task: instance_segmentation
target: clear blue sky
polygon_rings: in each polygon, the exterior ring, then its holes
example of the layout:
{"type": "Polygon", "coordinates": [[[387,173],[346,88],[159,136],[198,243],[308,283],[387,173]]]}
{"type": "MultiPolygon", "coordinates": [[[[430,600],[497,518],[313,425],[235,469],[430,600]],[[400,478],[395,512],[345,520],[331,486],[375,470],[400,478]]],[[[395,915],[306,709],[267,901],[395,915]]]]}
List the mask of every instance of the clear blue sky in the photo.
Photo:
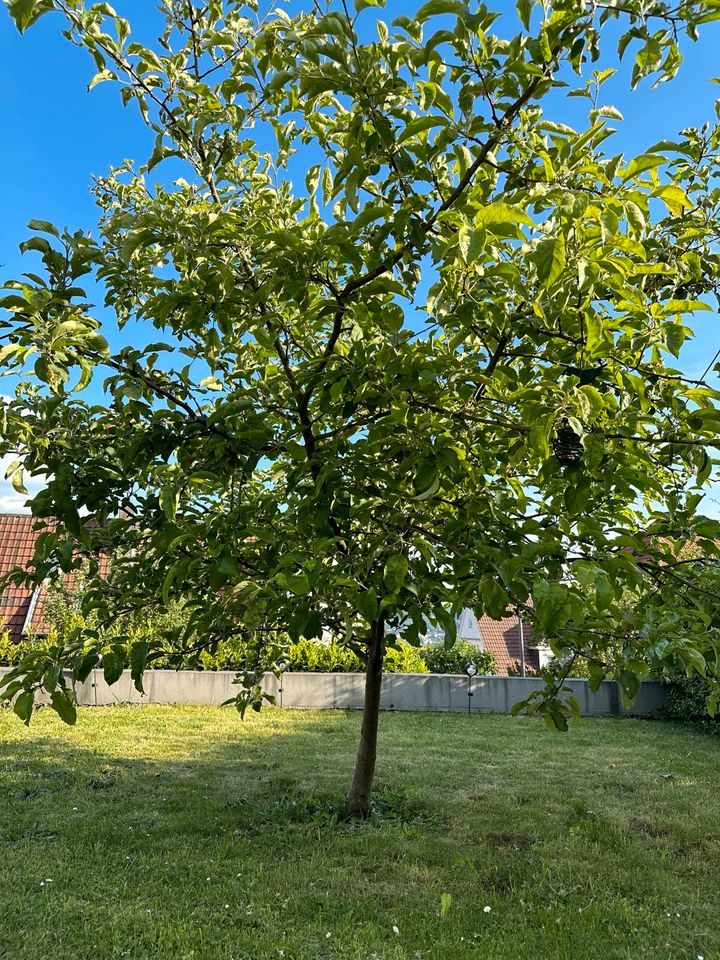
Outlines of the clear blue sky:
{"type": "MultiPolygon", "coordinates": [[[[0,158],[0,191],[3,199],[0,233],[0,277],[7,279],[32,268],[29,257],[21,258],[17,244],[27,236],[26,223],[33,216],[73,228],[92,229],[98,217],[88,188],[93,174],[105,174],[110,166],[126,158],[145,160],[149,139],[133,107],[123,108],[113,84],[101,84],[88,94],[85,88],[94,71],[90,57],[60,37],[60,18],[54,14],[45,17],[21,38],[5,9],[0,9],[0,115],[4,134],[0,158]]],[[[617,106],[625,117],[613,142],[612,152],[638,153],[657,140],[674,137],[681,128],[715,121],[714,103],[720,89],[708,80],[720,71],[716,52],[720,47],[720,26],[707,27],[699,43],[683,42],[686,59],[676,80],[652,90],[647,80],[637,92],[630,93],[626,66],[604,88],[604,101],[617,106]]],[[[696,322],[697,337],[683,348],[682,365],[688,373],[700,374],[720,345],[720,327],[716,313],[708,313],[696,322]]],[[[147,39],[159,21],[151,0],[116,0],[115,9],[130,20],[134,31],[147,39]]],[[[553,120],[583,127],[588,101],[557,95],[548,111],[553,120]]],[[[394,2],[390,10],[369,9],[362,14],[367,24],[377,15],[388,21],[401,12],[411,13],[414,5],[394,2]]],[[[514,9],[509,0],[497,0],[495,7],[514,9]]],[[[3,492],[0,480],[0,510],[3,492]]],[[[0,380],[0,392],[7,391],[0,380]]]]}

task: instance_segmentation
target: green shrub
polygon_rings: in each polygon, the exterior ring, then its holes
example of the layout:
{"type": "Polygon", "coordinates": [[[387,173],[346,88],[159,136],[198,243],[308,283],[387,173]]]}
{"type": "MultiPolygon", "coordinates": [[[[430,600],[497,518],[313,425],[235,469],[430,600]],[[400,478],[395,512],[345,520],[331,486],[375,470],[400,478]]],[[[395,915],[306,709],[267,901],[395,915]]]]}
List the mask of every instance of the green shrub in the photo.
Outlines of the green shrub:
{"type": "Polygon", "coordinates": [[[5,667],[18,665],[27,650],[48,647],[54,642],[54,638],[50,636],[47,638],[25,639],[18,641],[12,639],[8,631],[0,632],[0,666],[5,667]]]}
{"type": "Polygon", "coordinates": [[[699,722],[711,725],[716,729],[720,729],[720,712],[711,718],[707,711],[707,698],[710,692],[710,686],[707,680],[696,672],[688,677],[684,665],[667,666],[655,671],[654,677],[664,684],[667,690],[667,701],[662,713],[670,719],[699,722]]]}
{"type": "MultiPolygon", "coordinates": [[[[280,658],[286,662],[290,671],[299,672],[364,672],[365,666],[361,657],[351,650],[337,643],[303,639],[285,644],[280,643],[258,646],[239,637],[222,642],[213,655],[207,650],[200,655],[200,665],[207,670],[254,670],[258,672],[271,669],[275,661],[280,658]]],[[[396,648],[387,648],[384,668],[386,673],[427,673],[428,669],[419,650],[407,644],[401,644],[396,648]]]]}
{"type": "Polygon", "coordinates": [[[387,649],[384,665],[385,673],[426,673],[431,672],[423,655],[423,650],[406,643],[401,643],[397,648],[391,647],[387,649]]]}
{"type": "MultiPolygon", "coordinates": [[[[336,642],[302,639],[291,643],[285,636],[252,639],[240,633],[222,640],[216,645],[180,662],[169,641],[163,643],[162,638],[183,624],[183,610],[177,606],[165,611],[148,610],[122,618],[102,634],[107,643],[127,652],[138,643],[149,642],[155,651],[160,647],[161,655],[153,657],[147,667],[157,669],[192,669],[266,672],[280,659],[286,661],[289,670],[297,672],[365,672],[362,655],[336,642]]],[[[442,645],[419,648],[399,640],[387,648],[384,665],[385,673],[438,673],[461,674],[470,660],[476,663],[480,676],[495,672],[494,657],[465,642],[459,642],[447,651],[442,645]]],[[[66,590],[58,589],[49,593],[44,616],[52,631],[49,637],[12,642],[7,633],[0,633],[0,666],[15,665],[32,646],[49,645],[83,626],[83,620],[66,590]]]]}
{"type": "MultiPolygon", "coordinates": [[[[511,677],[522,677],[522,672],[520,660],[512,660],[507,667],[507,675],[511,677]]],[[[526,663],[525,677],[539,677],[540,675],[539,671],[534,668],[529,666],[526,663]]]]}
{"type": "Polygon", "coordinates": [[[8,630],[0,633],[0,667],[15,666],[18,657],[17,644],[11,640],[8,630]]]}
{"type": "Polygon", "coordinates": [[[459,641],[447,650],[443,645],[435,645],[422,648],[420,652],[429,672],[440,674],[463,674],[466,666],[471,660],[477,667],[478,675],[490,675],[495,673],[496,667],[494,658],[491,654],[481,650],[467,642],[459,641]]]}
{"type": "MultiPolygon", "coordinates": [[[[283,659],[288,665],[288,669],[297,672],[365,672],[364,661],[353,651],[338,644],[304,639],[289,643],[280,638],[275,642],[258,643],[238,635],[221,641],[214,651],[204,649],[197,656],[182,663],[180,669],[248,671],[262,672],[271,670],[278,659],[283,659]]],[[[428,667],[420,650],[407,644],[402,643],[387,650],[384,667],[386,673],[428,673],[428,667]]],[[[57,642],[57,633],[53,633],[46,638],[11,640],[8,633],[0,633],[0,666],[15,666],[28,650],[57,642]]],[[[138,626],[125,632],[130,641],[123,645],[128,651],[136,644],[152,638],[152,628],[138,626]]],[[[177,658],[173,656],[172,648],[168,645],[166,654],[152,659],[150,667],[156,669],[178,669],[177,658]]],[[[114,632],[109,632],[106,639],[114,643],[114,632]]]]}

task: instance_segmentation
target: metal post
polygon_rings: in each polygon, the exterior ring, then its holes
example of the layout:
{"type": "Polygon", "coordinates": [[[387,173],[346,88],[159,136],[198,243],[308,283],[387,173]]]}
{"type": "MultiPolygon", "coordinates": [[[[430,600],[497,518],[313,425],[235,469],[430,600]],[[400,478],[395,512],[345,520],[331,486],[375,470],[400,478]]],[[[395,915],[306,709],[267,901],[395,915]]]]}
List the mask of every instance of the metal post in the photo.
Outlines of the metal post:
{"type": "Polygon", "coordinates": [[[521,677],[526,678],[525,650],[524,635],[522,616],[518,608],[517,613],[519,633],[520,649],[520,659],[521,677]]]}
{"type": "Polygon", "coordinates": [[[277,663],[279,674],[278,678],[279,682],[278,691],[280,699],[280,706],[282,709],[283,703],[283,687],[284,675],[289,666],[288,662],[285,660],[281,660],[277,663]]]}
{"type": "Polygon", "coordinates": [[[472,687],[472,680],[477,672],[477,667],[472,661],[465,666],[465,672],[468,678],[468,714],[471,714],[471,697],[473,696],[472,687]]]}

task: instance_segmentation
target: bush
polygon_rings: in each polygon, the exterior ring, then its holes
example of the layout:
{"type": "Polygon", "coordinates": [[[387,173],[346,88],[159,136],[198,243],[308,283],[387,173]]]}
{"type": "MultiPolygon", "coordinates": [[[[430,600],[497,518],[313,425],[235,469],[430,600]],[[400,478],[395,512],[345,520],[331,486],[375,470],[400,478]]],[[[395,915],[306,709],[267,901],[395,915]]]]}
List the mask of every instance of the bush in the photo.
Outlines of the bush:
{"type": "Polygon", "coordinates": [[[32,639],[25,639],[19,642],[14,641],[7,630],[0,633],[0,667],[16,666],[28,650],[33,649],[49,647],[53,642],[53,637],[32,639]]]}
{"type": "MultiPolygon", "coordinates": [[[[521,660],[512,660],[507,667],[507,675],[511,677],[522,677],[521,660]]],[[[526,664],[525,677],[528,678],[536,678],[540,676],[540,672],[536,669],[526,664]]]]}
{"type": "MultiPolygon", "coordinates": [[[[147,610],[119,619],[113,627],[103,632],[103,639],[121,653],[124,648],[127,655],[136,644],[148,642],[155,650],[160,639],[160,653],[147,664],[150,669],[190,669],[264,672],[271,670],[280,658],[286,662],[291,672],[364,672],[365,664],[362,655],[336,642],[303,639],[293,642],[281,635],[271,638],[252,639],[241,633],[229,637],[181,662],[171,643],[160,638],[180,628],[185,620],[182,608],[176,605],[165,611],[147,610]]],[[[386,650],[384,669],[385,673],[436,673],[461,674],[470,660],[476,664],[479,676],[495,673],[495,658],[466,642],[459,642],[447,651],[442,645],[419,648],[398,640],[386,650]]],[[[12,642],[7,632],[0,634],[0,666],[15,666],[31,647],[51,645],[84,625],[83,620],[67,591],[57,588],[49,592],[45,609],[45,619],[52,631],[48,637],[12,642]]]]}
{"type": "Polygon", "coordinates": [[[491,654],[481,650],[468,642],[458,641],[451,648],[447,649],[442,645],[435,645],[422,648],[420,652],[429,673],[446,674],[463,674],[466,666],[471,660],[477,667],[477,675],[491,675],[495,673],[496,667],[494,658],[491,654]]]}
{"type": "Polygon", "coordinates": [[[667,702],[662,715],[675,720],[700,722],[712,726],[716,729],[720,729],[720,712],[711,718],[707,711],[707,699],[710,692],[710,685],[706,679],[697,673],[688,676],[684,666],[679,664],[657,670],[654,677],[664,684],[667,690],[667,702]]]}
{"type": "Polygon", "coordinates": [[[9,633],[6,631],[0,633],[0,666],[4,667],[9,666],[14,666],[16,662],[17,650],[17,645],[11,641],[9,633]]]}
{"type": "MultiPolygon", "coordinates": [[[[288,665],[288,670],[296,672],[364,672],[365,664],[361,657],[353,651],[334,642],[302,639],[285,644],[281,643],[259,646],[239,638],[222,642],[218,647],[216,653],[204,652],[200,655],[200,664],[206,670],[243,669],[259,671],[270,670],[277,659],[283,659],[288,665]]],[[[427,673],[428,669],[418,649],[406,644],[401,644],[387,649],[384,668],[386,673],[427,673]]]]}
{"type": "MultiPolygon", "coordinates": [[[[364,672],[365,666],[361,658],[351,650],[336,643],[302,639],[291,644],[282,641],[258,644],[239,635],[220,642],[214,652],[202,650],[197,657],[182,664],[181,669],[250,671],[261,672],[271,670],[276,660],[283,659],[288,665],[289,670],[297,672],[364,672]]],[[[428,668],[420,649],[402,643],[387,649],[384,667],[386,673],[428,673],[428,668]]],[[[57,641],[57,633],[53,632],[47,638],[11,640],[8,632],[0,633],[0,666],[13,666],[19,663],[26,652],[33,648],[49,646],[57,641]]],[[[177,669],[177,659],[168,645],[167,653],[152,660],[148,667],[156,669],[177,669]]],[[[152,637],[152,631],[147,629],[128,630],[130,641],[122,646],[129,648],[152,637]]],[[[107,640],[113,644],[113,634],[108,634],[107,640]]]]}
{"type": "MultiPolygon", "coordinates": [[[[185,612],[179,603],[164,609],[146,609],[119,618],[102,633],[103,640],[121,655],[124,649],[128,661],[129,651],[137,644],[148,643],[154,654],[147,665],[148,669],[185,669],[245,671],[258,673],[272,670],[279,659],[286,661],[289,670],[297,672],[365,672],[363,654],[335,642],[301,639],[292,643],[286,636],[252,638],[240,631],[183,660],[169,638],[181,632],[185,622],[185,612]]],[[[461,640],[448,650],[441,645],[417,648],[399,639],[386,649],[384,668],[385,673],[436,673],[461,674],[471,659],[477,666],[479,675],[494,674],[495,668],[494,657],[461,640]]],[[[0,665],[16,665],[33,643],[48,646],[82,628],[96,625],[97,620],[85,621],[78,610],[77,600],[84,590],[84,576],[81,570],[76,576],[76,585],[72,596],[63,586],[56,586],[48,590],[44,608],[45,620],[51,632],[47,639],[24,640],[13,643],[7,634],[0,634],[0,665]]]]}

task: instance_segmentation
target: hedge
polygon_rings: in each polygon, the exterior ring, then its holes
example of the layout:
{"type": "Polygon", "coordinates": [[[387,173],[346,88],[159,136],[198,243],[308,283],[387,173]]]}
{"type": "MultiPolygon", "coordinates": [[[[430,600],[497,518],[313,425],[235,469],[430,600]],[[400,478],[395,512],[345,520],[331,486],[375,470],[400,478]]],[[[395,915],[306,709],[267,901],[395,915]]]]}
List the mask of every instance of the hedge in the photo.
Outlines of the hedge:
{"type": "MultiPolygon", "coordinates": [[[[219,643],[215,652],[202,651],[195,660],[182,664],[181,669],[221,670],[270,670],[277,658],[282,658],[292,672],[364,672],[364,664],[357,654],[340,644],[301,639],[287,644],[258,647],[237,636],[219,643]]],[[[477,665],[479,675],[493,674],[495,668],[494,657],[467,643],[459,642],[448,650],[441,646],[417,648],[403,642],[387,649],[384,666],[386,673],[462,673],[470,659],[477,665]]],[[[0,666],[15,666],[31,646],[48,647],[57,641],[56,635],[34,640],[12,641],[6,632],[0,635],[0,666]]],[[[157,669],[178,667],[169,654],[153,661],[152,667],[157,669]]]]}

